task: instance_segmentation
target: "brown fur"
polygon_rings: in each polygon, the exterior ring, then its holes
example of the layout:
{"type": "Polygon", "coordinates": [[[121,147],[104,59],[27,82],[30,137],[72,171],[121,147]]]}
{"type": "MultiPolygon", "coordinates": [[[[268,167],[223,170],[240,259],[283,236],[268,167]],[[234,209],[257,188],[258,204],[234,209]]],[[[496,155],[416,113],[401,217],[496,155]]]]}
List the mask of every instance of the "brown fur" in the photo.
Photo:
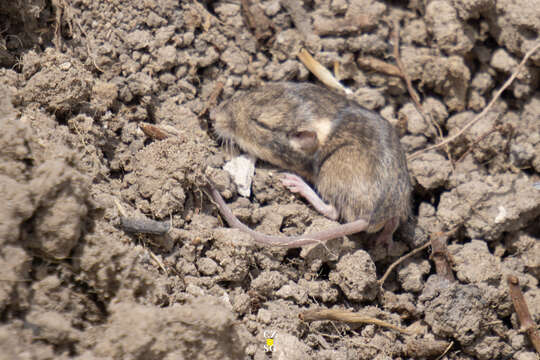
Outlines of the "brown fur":
{"type": "Polygon", "coordinates": [[[215,129],[219,136],[226,140],[232,140],[245,151],[261,159],[296,173],[314,184],[322,199],[331,204],[338,210],[341,219],[348,222],[363,218],[370,223],[367,232],[375,232],[381,229],[388,220],[395,217],[405,222],[410,213],[410,200],[411,188],[405,156],[396,133],[391,124],[379,115],[360,106],[356,102],[325,88],[316,85],[285,82],[269,84],[253,90],[239,93],[211,112],[211,116],[215,121],[215,129]]]}

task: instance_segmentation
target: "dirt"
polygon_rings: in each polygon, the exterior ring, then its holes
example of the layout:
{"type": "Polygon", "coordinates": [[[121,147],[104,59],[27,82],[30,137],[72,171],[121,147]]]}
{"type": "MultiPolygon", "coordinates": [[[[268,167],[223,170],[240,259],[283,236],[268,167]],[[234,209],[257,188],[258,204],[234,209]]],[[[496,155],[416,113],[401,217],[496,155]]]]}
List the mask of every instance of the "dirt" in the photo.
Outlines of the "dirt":
{"type": "Polygon", "coordinates": [[[380,113],[397,127],[408,155],[457,133],[483,109],[537,41],[540,30],[540,8],[531,2],[446,0],[400,2],[328,0],[306,1],[195,1],[149,0],[144,2],[71,0],[20,0],[0,3],[0,327],[0,359],[378,359],[437,358],[449,348],[443,359],[536,359],[533,346],[521,329],[508,292],[506,276],[517,275],[534,322],[540,322],[540,190],[532,184],[540,180],[540,50],[533,54],[525,67],[487,114],[453,142],[409,160],[417,231],[432,237],[452,229],[447,245],[456,282],[440,277],[427,250],[399,264],[380,288],[378,281],[394,261],[422,243],[399,235],[389,249],[374,246],[359,236],[334,240],[323,246],[287,250],[253,245],[250,236],[225,226],[204,190],[211,178],[241,221],[262,232],[295,235],[333,225],[279,183],[280,169],[258,162],[249,198],[241,197],[224,164],[231,157],[213,133],[207,110],[222,85],[217,103],[237,92],[270,81],[318,82],[295,56],[303,46],[355,93],[360,104],[380,113]],[[373,57],[393,65],[393,23],[400,22],[400,57],[431,121],[418,113],[403,79],[365,68],[363,59],[373,57]],[[308,309],[348,309],[411,330],[412,336],[384,327],[324,321],[302,322],[297,315],[308,309]],[[131,234],[121,229],[119,204],[127,215],[171,222],[172,229],[166,236],[131,234]],[[158,125],[173,134],[163,141],[149,138],[138,127],[142,122],[158,125]],[[267,338],[274,336],[274,352],[266,352],[267,338]]]}

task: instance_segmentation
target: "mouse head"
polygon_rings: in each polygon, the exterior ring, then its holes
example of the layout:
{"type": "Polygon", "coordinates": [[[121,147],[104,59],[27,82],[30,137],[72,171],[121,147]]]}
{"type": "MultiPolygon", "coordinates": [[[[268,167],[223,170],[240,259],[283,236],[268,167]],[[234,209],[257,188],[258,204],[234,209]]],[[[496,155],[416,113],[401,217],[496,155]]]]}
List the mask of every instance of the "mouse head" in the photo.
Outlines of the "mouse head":
{"type": "Polygon", "coordinates": [[[211,111],[210,116],[214,121],[214,128],[219,137],[223,140],[233,142],[243,150],[261,159],[283,168],[294,171],[309,179],[313,179],[313,163],[317,152],[324,143],[332,131],[333,125],[329,117],[315,117],[311,108],[307,105],[290,96],[288,92],[277,86],[267,86],[262,88],[238,94],[217,108],[211,111]]]}

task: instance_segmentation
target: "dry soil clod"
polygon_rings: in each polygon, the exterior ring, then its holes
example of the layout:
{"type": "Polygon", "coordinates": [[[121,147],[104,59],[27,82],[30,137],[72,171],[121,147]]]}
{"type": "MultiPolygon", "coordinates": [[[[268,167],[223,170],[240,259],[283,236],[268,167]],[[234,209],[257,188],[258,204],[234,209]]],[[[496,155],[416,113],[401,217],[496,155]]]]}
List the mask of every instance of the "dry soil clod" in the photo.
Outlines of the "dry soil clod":
{"type": "Polygon", "coordinates": [[[247,25],[250,29],[254,30],[255,37],[259,43],[267,39],[272,37],[274,25],[261,8],[258,3],[251,4],[251,0],[241,0],[241,8],[242,14],[247,25]]]}
{"type": "Polygon", "coordinates": [[[439,143],[417,151],[407,157],[409,161],[410,160],[415,158],[419,155],[427,151],[438,148],[445,145],[450,143],[461,136],[464,132],[481,119],[487,114],[494,104],[499,98],[504,91],[509,87],[519,74],[527,61],[540,47],[540,42],[527,52],[520,63],[516,69],[512,74],[496,93],[486,107],[477,115],[464,126],[455,134],[447,138],[439,143]]]}

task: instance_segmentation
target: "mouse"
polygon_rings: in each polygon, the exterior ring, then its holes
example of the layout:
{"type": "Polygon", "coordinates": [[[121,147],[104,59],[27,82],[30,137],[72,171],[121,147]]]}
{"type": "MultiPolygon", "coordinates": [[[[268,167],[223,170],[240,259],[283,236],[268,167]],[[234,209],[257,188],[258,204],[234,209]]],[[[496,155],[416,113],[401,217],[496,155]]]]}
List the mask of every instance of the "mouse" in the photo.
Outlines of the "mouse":
{"type": "Polygon", "coordinates": [[[232,213],[223,208],[226,204],[215,189],[209,191],[229,225],[251,233],[257,242],[293,247],[337,237],[351,231],[377,234],[377,241],[389,244],[396,229],[410,217],[411,185],[405,154],[401,146],[399,136],[390,122],[375,112],[362,107],[352,98],[327,88],[310,83],[278,82],[263,85],[249,90],[241,91],[211,110],[210,115],[215,133],[222,142],[231,143],[255,157],[288,171],[281,180],[285,187],[304,198],[318,211],[326,217],[344,223],[334,229],[335,237],[330,230],[314,236],[284,237],[265,235],[253,231],[236,219],[231,218],[232,213]]]}

